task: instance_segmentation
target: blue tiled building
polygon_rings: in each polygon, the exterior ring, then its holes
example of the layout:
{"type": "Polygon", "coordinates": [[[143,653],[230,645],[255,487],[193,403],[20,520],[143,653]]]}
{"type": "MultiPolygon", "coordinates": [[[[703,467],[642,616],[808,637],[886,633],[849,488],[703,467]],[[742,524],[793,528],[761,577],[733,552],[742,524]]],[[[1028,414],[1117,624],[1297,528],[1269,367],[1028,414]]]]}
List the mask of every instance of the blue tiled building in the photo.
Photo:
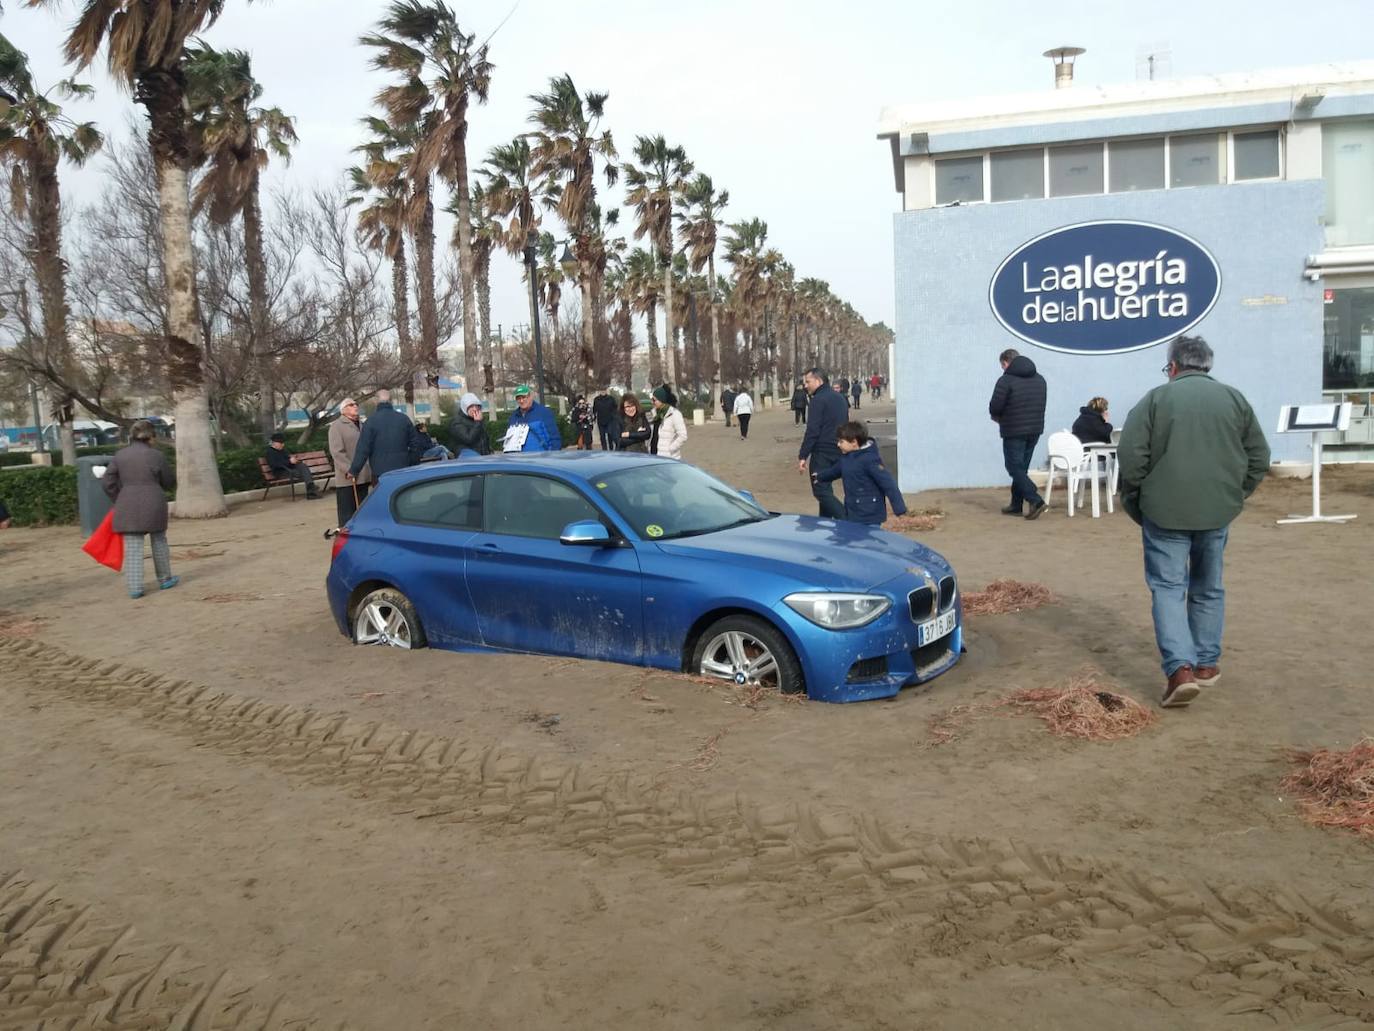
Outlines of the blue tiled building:
{"type": "MultiPolygon", "coordinates": [[[[1371,457],[1374,445],[1374,61],[1098,88],[1084,86],[884,111],[880,135],[888,141],[903,209],[894,220],[897,325],[894,377],[898,401],[899,473],[903,489],[1001,485],[1006,479],[987,404],[1003,349],[1013,346],[1035,362],[1050,384],[1046,434],[1069,426],[1090,397],[1105,396],[1117,426],[1144,392],[1161,381],[1167,339],[1182,327],[1206,337],[1216,352],[1215,375],[1245,391],[1269,431],[1282,404],[1339,397],[1356,401],[1353,430],[1330,440],[1329,458],[1371,457]],[[1187,318],[1151,319],[1153,301],[1122,300],[1158,290],[1158,305],[1176,304],[1187,318]],[[1040,289],[1072,270],[1064,280],[1098,277],[1088,291],[1040,289]],[[1167,278],[1164,266],[1192,241],[1201,249],[1167,278]]],[[[1276,460],[1307,454],[1304,437],[1270,435],[1276,460]]],[[[1035,463],[1045,462],[1043,437],[1035,463]]]]}

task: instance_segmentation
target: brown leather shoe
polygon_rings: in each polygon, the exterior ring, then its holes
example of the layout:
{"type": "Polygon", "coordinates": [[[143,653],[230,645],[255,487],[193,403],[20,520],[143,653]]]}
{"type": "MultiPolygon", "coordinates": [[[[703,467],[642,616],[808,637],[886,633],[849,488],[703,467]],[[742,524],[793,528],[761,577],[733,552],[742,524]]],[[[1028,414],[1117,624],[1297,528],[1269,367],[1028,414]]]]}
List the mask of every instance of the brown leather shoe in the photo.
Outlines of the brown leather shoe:
{"type": "Polygon", "coordinates": [[[1191,666],[1185,665],[1178,668],[1170,675],[1161,700],[1161,707],[1185,707],[1198,696],[1199,689],[1191,666]]]}
{"type": "Polygon", "coordinates": [[[1200,686],[1209,687],[1217,683],[1220,677],[1220,672],[1219,667],[1213,666],[1199,666],[1194,671],[1194,680],[1200,686]]]}

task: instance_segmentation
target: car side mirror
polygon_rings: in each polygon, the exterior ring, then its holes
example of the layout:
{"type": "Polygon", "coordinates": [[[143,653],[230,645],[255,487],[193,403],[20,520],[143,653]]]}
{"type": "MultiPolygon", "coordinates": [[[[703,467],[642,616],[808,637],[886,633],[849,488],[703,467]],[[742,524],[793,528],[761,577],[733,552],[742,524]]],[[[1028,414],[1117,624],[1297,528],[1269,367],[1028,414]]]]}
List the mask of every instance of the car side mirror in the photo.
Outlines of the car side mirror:
{"type": "Polygon", "coordinates": [[[612,542],[610,532],[602,523],[592,520],[572,522],[561,531],[560,542],[565,545],[598,546],[609,546],[612,542]]]}

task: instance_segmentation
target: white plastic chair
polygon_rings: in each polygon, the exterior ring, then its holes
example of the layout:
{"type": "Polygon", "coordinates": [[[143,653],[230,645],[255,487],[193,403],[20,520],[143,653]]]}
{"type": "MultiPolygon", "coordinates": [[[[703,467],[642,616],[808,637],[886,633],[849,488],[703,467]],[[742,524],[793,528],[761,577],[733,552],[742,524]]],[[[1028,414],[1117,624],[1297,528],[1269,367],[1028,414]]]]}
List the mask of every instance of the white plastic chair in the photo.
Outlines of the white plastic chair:
{"type": "Polygon", "coordinates": [[[1068,516],[1073,517],[1076,496],[1080,497],[1078,503],[1081,508],[1081,491],[1088,476],[1092,475],[1094,463],[1086,455],[1082,444],[1074,434],[1066,430],[1061,430],[1050,435],[1048,440],[1049,466],[1047,484],[1044,499],[1047,506],[1050,502],[1056,473],[1062,471],[1065,477],[1068,496],[1068,516]]]}

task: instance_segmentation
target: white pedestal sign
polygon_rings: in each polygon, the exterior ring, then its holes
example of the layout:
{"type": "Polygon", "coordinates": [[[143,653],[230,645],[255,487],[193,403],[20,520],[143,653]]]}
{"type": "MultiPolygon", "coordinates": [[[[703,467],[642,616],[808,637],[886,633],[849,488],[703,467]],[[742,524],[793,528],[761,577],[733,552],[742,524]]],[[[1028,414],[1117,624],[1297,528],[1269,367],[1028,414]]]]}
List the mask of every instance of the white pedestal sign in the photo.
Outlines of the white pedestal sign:
{"type": "Polygon", "coordinates": [[[1323,515],[1321,509],[1320,482],[1322,463],[1321,435],[1328,432],[1348,430],[1352,408],[1351,402],[1308,405],[1290,405],[1281,407],[1277,433],[1311,433],[1313,510],[1311,515],[1292,515],[1288,518],[1278,520],[1277,524],[1344,522],[1355,519],[1357,515],[1323,515]]]}

